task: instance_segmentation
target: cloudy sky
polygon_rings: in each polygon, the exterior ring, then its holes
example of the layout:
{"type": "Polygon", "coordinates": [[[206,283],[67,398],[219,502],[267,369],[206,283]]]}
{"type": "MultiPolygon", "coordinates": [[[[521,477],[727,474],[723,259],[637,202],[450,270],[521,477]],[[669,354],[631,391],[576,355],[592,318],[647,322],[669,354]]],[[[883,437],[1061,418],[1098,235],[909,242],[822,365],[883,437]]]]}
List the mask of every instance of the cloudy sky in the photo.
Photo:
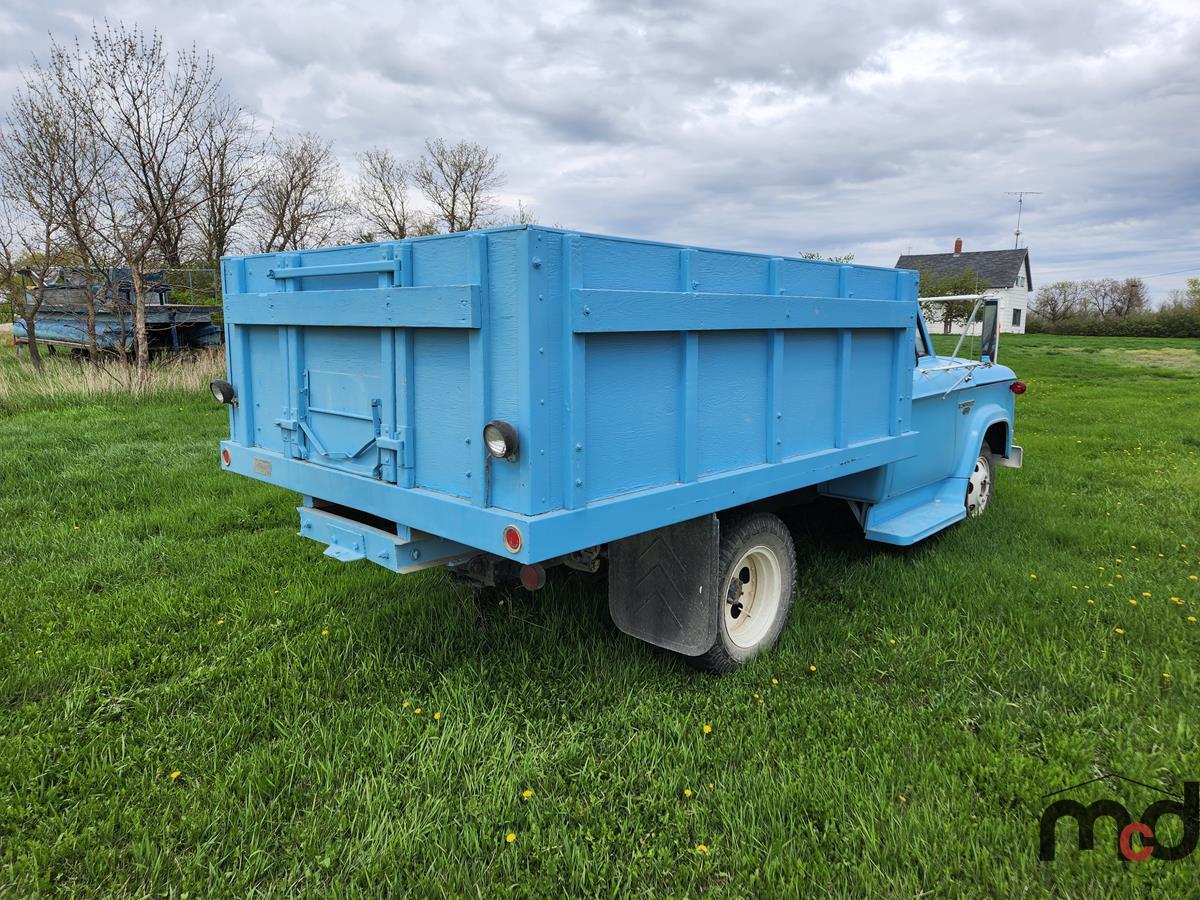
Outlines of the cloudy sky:
{"type": "Polygon", "coordinates": [[[193,42],[213,52],[227,88],[281,133],[309,129],[331,138],[350,169],[355,152],[377,143],[413,157],[427,135],[478,140],[500,154],[508,178],[504,201],[530,204],[542,222],[584,230],[786,254],[808,249],[856,255],[857,261],[891,266],[902,252],[944,252],[961,236],[968,250],[1012,247],[1017,203],[1006,191],[1031,190],[1022,225],[1036,282],[1059,278],[1143,276],[1157,298],[1200,272],[1200,3],[1102,0],[1004,0],[974,4],[927,0],[761,3],[757,0],[511,4],[468,2],[350,4],[277,0],[238,3],[117,0],[106,3],[6,0],[0,18],[0,107],[18,78],[17,67],[45,51],[48,31],[61,40],[85,32],[99,16],[158,28],[174,47],[193,42]]]}

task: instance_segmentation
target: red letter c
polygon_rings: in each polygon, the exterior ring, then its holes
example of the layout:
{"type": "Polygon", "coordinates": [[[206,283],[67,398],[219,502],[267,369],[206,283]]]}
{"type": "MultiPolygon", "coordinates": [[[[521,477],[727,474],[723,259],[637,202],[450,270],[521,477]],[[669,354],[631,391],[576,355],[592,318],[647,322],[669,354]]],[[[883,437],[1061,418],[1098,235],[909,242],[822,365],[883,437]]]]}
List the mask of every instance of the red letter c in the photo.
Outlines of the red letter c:
{"type": "Polygon", "coordinates": [[[1133,822],[1123,828],[1119,836],[1119,851],[1127,860],[1135,862],[1143,861],[1151,856],[1153,852],[1153,831],[1146,824],[1139,822],[1133,822]],[[1135,852],[1131,845],[1131,835],[1136,832],[1142,837],[1142,846],[1140,850],[1135,852]]]}

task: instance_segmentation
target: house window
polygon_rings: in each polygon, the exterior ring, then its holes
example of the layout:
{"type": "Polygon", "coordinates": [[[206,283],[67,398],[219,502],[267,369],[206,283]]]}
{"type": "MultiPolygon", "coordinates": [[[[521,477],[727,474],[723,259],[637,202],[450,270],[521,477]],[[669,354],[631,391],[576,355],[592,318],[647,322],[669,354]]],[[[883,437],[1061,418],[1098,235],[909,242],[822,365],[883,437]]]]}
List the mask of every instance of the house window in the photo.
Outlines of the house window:
{"type": "Polygon", "coordinates": [[[1026,278],[1024,274],[1018,275],[1017,284],[1018,287],[1026,287],[1026,278]]]}
{"type": "Polygon", "coordinates": [[[1020,308],[1014,308],[1012,311],[1012,327],[1020,327],[1021,324],[1022,312],[1020,308]]]}

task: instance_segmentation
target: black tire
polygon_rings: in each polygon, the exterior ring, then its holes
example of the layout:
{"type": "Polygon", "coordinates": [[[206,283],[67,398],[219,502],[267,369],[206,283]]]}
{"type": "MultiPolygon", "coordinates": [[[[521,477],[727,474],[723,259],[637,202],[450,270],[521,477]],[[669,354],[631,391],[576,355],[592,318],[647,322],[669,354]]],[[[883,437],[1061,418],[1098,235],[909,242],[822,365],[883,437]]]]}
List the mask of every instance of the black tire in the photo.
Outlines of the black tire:
{"type": "Polygon", "coordinates": [[[794,544],[786,525],[776,516],[769,513],[756,513],[737,519],[722,519],[718,570],[720,577],[717,601],[720,605],[717,639],[708,651],[688,660],[696,668],[716,674],[728,674],[759,653],[775,645],[787,622],[792,608],[796,579],[796,564],[794,544]],[[736,633],[740,625],[736,620],[740,615],[734,608],[738,601],[730,599],[733,591],[745,591],[733,582],[735,578],[742,584],[749,584],[744,557],[753,551],[755,559],[761,556],[768,566],[772,557],[779,567],[767,583],[773,583],[774,574],[778,575],[778,602],[766,607],[773,618],[762,627],[762,635],[736,633]]]}

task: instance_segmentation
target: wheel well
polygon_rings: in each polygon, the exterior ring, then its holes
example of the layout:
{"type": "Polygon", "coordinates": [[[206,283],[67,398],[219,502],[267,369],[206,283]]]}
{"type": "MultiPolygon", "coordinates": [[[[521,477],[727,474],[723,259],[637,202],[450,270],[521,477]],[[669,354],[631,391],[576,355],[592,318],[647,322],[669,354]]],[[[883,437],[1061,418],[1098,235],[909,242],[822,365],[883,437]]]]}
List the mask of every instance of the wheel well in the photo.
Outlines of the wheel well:
{"type": "Polygon", "coordinates": [[[1006,422],[996,422],[990,426],[985,433],[984,438],[984,442],[994,455],[1002,456],[1006,454],[1007,445],[1008,427],[1006,422]]]}

